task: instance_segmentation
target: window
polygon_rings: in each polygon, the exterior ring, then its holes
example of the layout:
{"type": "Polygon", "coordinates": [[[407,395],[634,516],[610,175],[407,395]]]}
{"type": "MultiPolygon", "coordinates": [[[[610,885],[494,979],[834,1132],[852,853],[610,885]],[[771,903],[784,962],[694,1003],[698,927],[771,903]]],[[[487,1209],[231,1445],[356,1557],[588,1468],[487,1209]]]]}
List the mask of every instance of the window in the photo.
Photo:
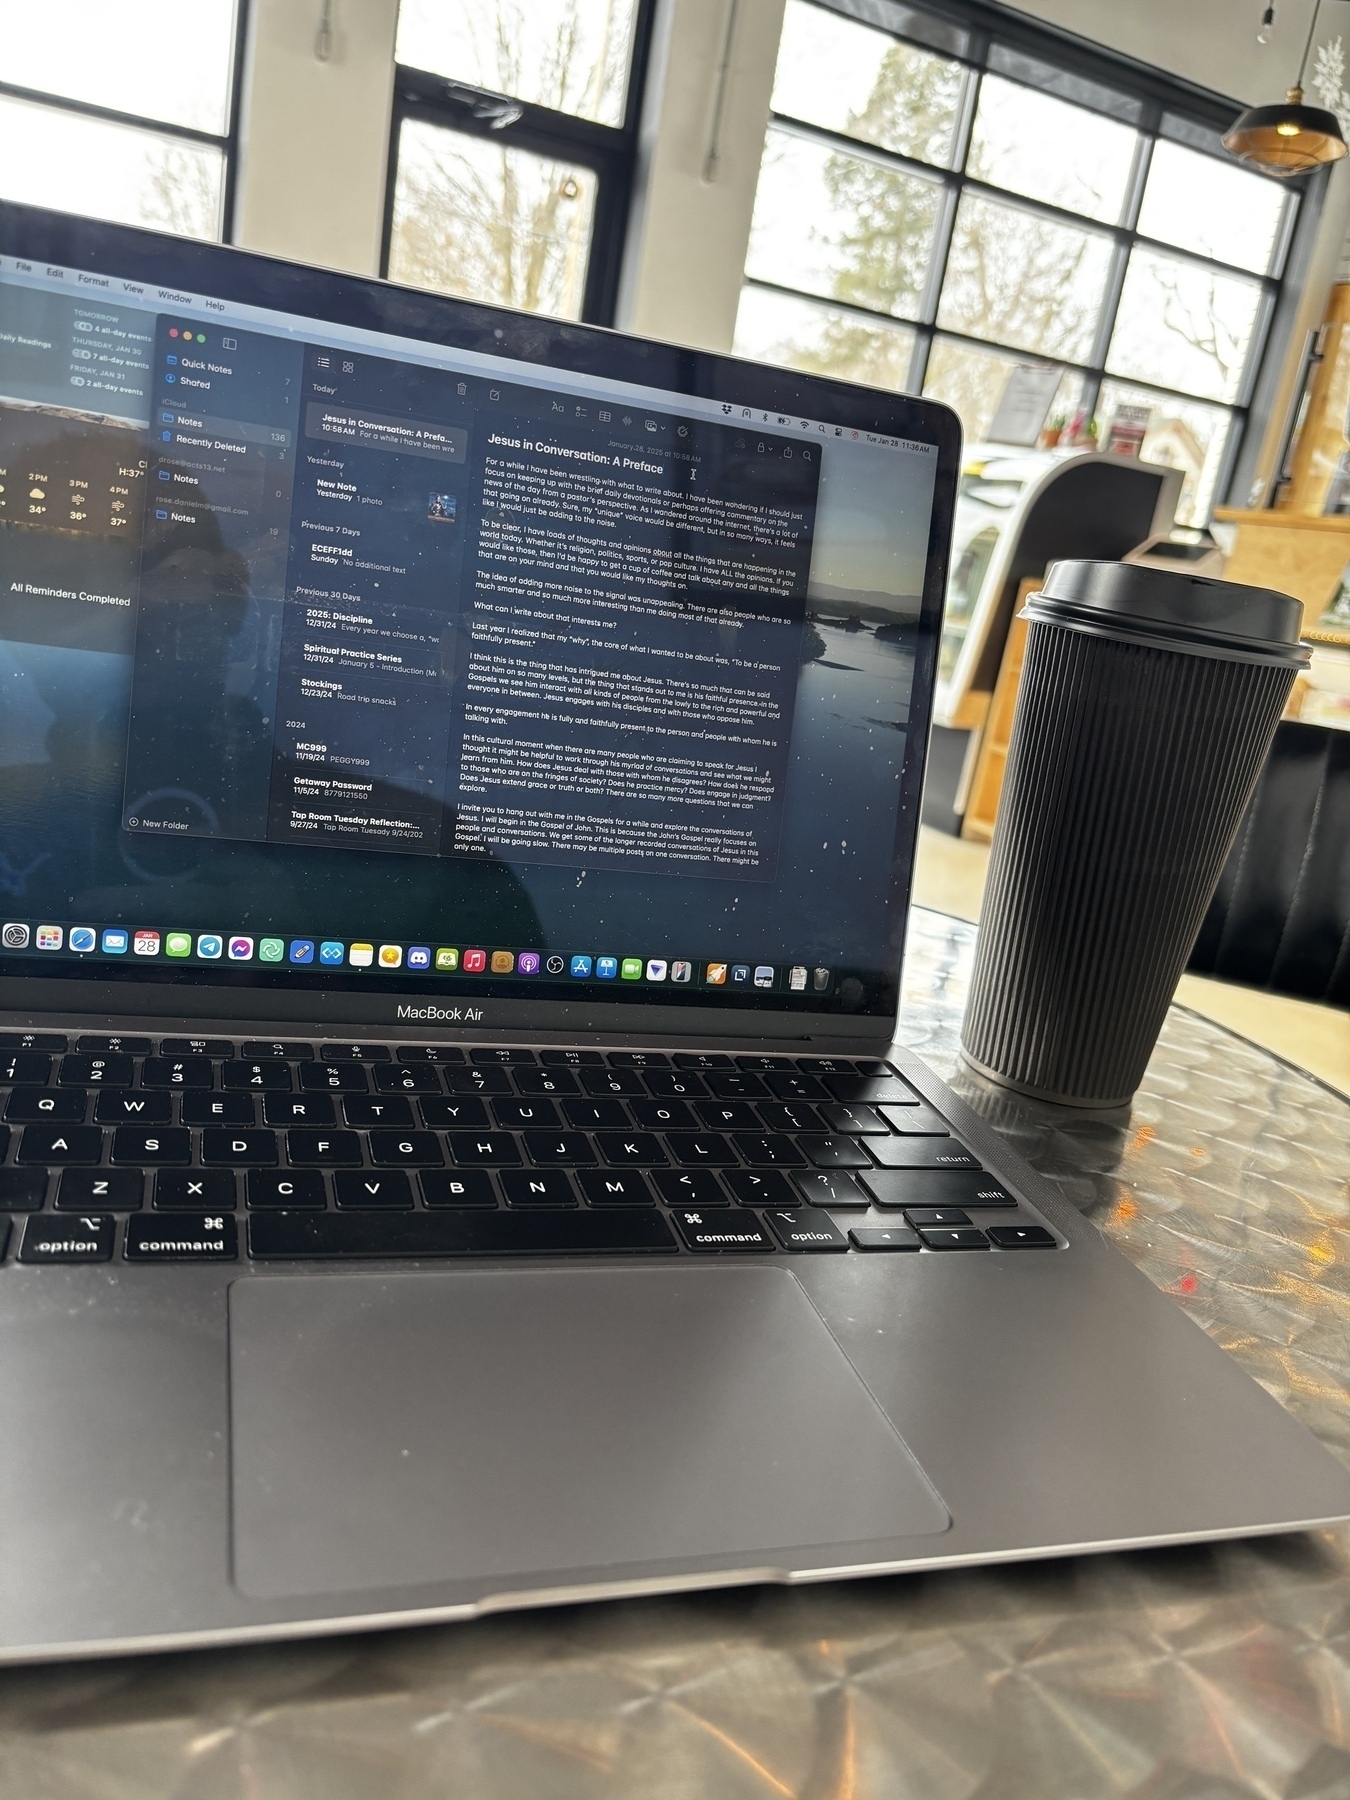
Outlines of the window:
{"type": "Polygon", "coordinates": [[[197,0],[175,9],[141,0],[0,0],[0,194],[5,198],[204,239],[218,239],[227,232],[233,159],[239,26],[237,0],[197,0]]]}
{"type": "Polygon", "coordinates": [[[1143,92],[1103,56],[1099,69],[1077,47],[1054,62],[1054,40],[964,0],[927,13],[897,0],[788,0],[736,331],[737,352],[819,373],[929,394],[956,407],[972,442],[986,434],[1012,368],[1027,361],[1061,369],[1050,417],[1095,419],[1104,433],[1121,407],[1148,411],[1142,454],[1183,470],[1181,522],[1203,523],[1237,453],[1299,200],[1297,193],[1223,158],[1216,117],[1198,117],[1160,76],[1143,92]]]}
{"type": "Polygon", "coordinates": [[[401,0],[396,54],[398,64],[384,255],[384,271],[396,281],[536,312],[603,323],[611,321],[631,182],[652,0],[417,0],[401,0]]]}

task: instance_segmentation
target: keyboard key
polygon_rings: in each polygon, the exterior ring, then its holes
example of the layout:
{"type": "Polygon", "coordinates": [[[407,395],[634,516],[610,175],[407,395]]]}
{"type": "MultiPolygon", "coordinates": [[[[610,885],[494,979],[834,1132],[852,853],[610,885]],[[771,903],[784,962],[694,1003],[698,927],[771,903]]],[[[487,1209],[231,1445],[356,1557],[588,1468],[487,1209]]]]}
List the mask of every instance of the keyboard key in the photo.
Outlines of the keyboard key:
{"type": "Polygon", "coordinates": [[[731,1140],[740,1155],[748,1164],[784,1167],[803,1166],[806,1160],[791,1138],[781,1134],[750,1134],[736,1133],[731,1140]]]}
{"type": "Polygon", "coordinates": [[[180,1119],[183,1124],[191,1126],[221,1125],[251,1126],[257,1121],[253,1097],[246,1093],[187,1092],[182,1097],[180,1104],[180,1119]]]}
{"type": "Polygon", "coordinates": [[[550,1068],[522,1068],[512,1072],[517,1091],[524,1097],[577,1095],[579,1088],[576,1077],[566,1069],[550,1068]]]}
{"type": "Polygon", "coordinates": [[[769,1073],[764,1076],[765,1084],[771,1094],[781,1100],[823,1100],[828,1098],[828,1090],[813,1076],[795,1073],[769,1073]]]}
{"type": "Polygon", "coordinates": [[[854,1227],[850,1229],[849,1236],[857,1250],[866,1252],[903,1251],[919,1251],[922,1247],[922,1242],[917,1232],[906,1227],[895,1226],[878,1228],[854,1227]]]}
{"type": "Polygon", "coordinates": [[[144,1196],[144,1176],[140,1170],[67,1169],[60,1177],[55,1203],[59,1210],[87,1213],[111,1211],[129,1211],[141,1209],[144,1196]]]}
{"type": "Polygon", "coordinates": [[[735,1166],[737,1158],[727,1139],[718,1134],[709,1132],[670,1133],[666,1141],[677,1162],[692,1166],[735,1166]]]}
{"type": "Polygon", "coordinates": [[[276,1135],[270,1130],[209,1128],[202,1131],[202,1158],[204,1162],[245,1167],[252,1165],[275,1165],[278,1159],[276,1135]]]}
{"type": "Polygon", "coordinates": [[[178,1037],[162,1039],[160,1045],[160,1055],[167,1058],[188,1057],[204,1057],[218,1060],[234,1057],[234,1045],[230,1040],[209,1038],[195,1038],[178,1037]]]}
{"type": "Polygon", "coordinates": [[[343,1111],[346,1124],[353,1127],[367,1128],[379,1126],[391,1127],[412,1126],[415,1121],[411,1101],[402,1095],[343,1095],[343,1111]]]}
{"type": "Polygon", "coordinates": [[[678,1100],[634,1100],[627,1103],[634,1121],[641,1127],[648,1130],[697,1130],[699,1123],[690,1106],[678,1100]]]}
{"type": "Polygon", "coordinates": [[[856,1073],[861,1076],[883,1077],[896,1075],[898,1072],[892,1062],[874,1058],[860,1058],[855,1061],[854,1068],[856,1073]]]}
{"type": "Polygon", "coordinates": [[[324,1043],[320,1045],[320,1059],[333,1062],[346,1061],[365,1063],[388,1063],[391,1059],[390,1049],[383,1044],[363,1043],[324,1043]]]}
{"type": "Polygon", "coordinates": [[[775,1132],[804,1132],[819,1133],[824,1129],[817,1109],[808,1103],[802,1102],[785,1103],[761,1102],[757,1108],[761,1123],[769,1130],[775,1132]]]}
{"type": "Polygon", "coordinates": [[[599,1052],[587,1050],[567,1049],[545,1049],[540,1054],[540,1061],[546,1066],[558,1068],[602,1067],[603,1058],[599,1052]]]}
{"type": "Polygon", "coordinates": [[[663,1201],[670,1205],[725,1206],[729,1204],[728,1196],[712,1170],[657,1170],[650,1177],[663,1201]]]}
{"type": "Polygon", "coordinates": [[[885,1168],[906,1169],[950,1169],[983,1171],[978,1159],[962,1146],[949,1137],[909,1136],[891,1136],[884,1139],[867,1138],[867,1148],[874,1160],[885,1168]]]}
{"type": "Polygon", "coordinates": [[[451,1094],[475,1095],[510,1095],[513,1091],[509,1074],[505,1069],[475,1067],[471,1068],[449,1068],[444,1071],[445,1085],[451,1094]]]}
{"type": "Polygon", "coordinates": [[[39,1210],[43,1203],[47,1182],[47,1173],[45,1169],[2,1168],[0,1172],[0,1212],[27,1212],[39,1210]]]}
{"type": "Polygon", "coordinates": [[[432,1093],[439,1094],[442,1090],[436,1069],[430,1066],[382,1065],[374,1068],[372,1072],[376,1092],[409,1094],[432,1093]]]}
{"type": "Polygon", "coordinates": [[[121,1088],[130,1087],[134,1079],[134,1058],[128,1054],[104,1055],[67,1055],[61,1059],[57,1078],[61,1084],[85,1087],[98,1086],[121,1088]]]}
{"type": "Polygon", "coordinates": [[[95,1126],[28,1125],[22,1131],[17,1158],[19,1163],[58,1166],[98,1163],[101,1159],[103,1133],[95,1126]]]}
{"type": "Polygon", "coordinates": [[[653,1166],[666,1164],[668,1160],[656,1135],[651,1133],[634,1132],[630,1133],[598,1133],[594,1143],[605,1163],[615,1166],[653,1166]]]}
{"type": "Polygon", "coordinates": [[[143,1062],[140,1077],[145,1088],[177,1088],[210,1089],[214,1081],[214,1066],[209,1059],[202,1057],[165,1058],[146,1057],[143,1062]]]}
{"type": "Polygon", "coordinates": [[[236,1206],[235,1176],[231,1171],[213,1170],[162,1170],[155,1177],[153,1205],[158,1210],[175,1210],[184,1209],[197,1212],[233,1211],[236,1206]]]}
{"type": "Polygon", "coordinates": [[[1058,1248],[1057,1241],[1049,1231],[1037,1225],[1005,1226],[989,1226],[986,1234],[990,1241],[999,1249],[1011,1250],[1027,1248],[1058,1248]]]}
{"type": "Polygon", "coordinates": [[[511,1066],[536,1064],[537,1058],[533,1049],[517,1046],[476,1048],[470,1051],[470,1062],[477,1066],[511,1066]]]}
{"type": "Polygon", "coordinates": [[[838,1103],[820,1105],[817,1109],[828,1132],[849,1135],[888,1135],[889,1129],[887,1122],[877,1110],[864,1106],[850,1106],[838,1103]]]}
{"type": "Polygon", "coordinates": [[[840,1057],[797,1057],[796,1067],[803,1073],[819,1077],[835,1074],[849,1075],[857,1073],[856,1065],[848,1059],[840,1057]]]}
{"type": "Polygon", "coordinates": [[[112,1035],[86,1034],[78,1037],[75,1048],[79,1052],[100,1056],[115,1054],[125,1054],[129,1056],[147,1055],[153,1050],[152,1040],[145,1036],[116,1034],[112,1035]]]}
{"type": "Polygon", "coordinates": [[[57,1263],[106,1262],[112,1257],[116,1220],[109,1216],[63,1216],[47,1214],[26,1218],[18,1260],[23,1263],[57,1263]]]}
{"type": "Polygon", "coordinates": [[[563,1131],[557,1132],[526,1131],[522,1136],[530,1162],[539,1166],[579,1167],[594,1164],[597,1160],[595,1152],[584,1133],[563,1131]]]}
{"type": "Polygon", "coordinates": [[[813,1165],[822,1168],[854,1168],[871,1166],[868,1155],[854,1139],[844,1136],[808,1136],[798,1139],[798,1145],[813,1165]]]}
{"type": "Polygon", "coordinates": [[[289,1130],[286,1136],[288,1159],[293,1165],[346,1166],[359,1166],[362,1160],[361,1140],[357,1133],[343,1130],[289,1130]]]}
{"type": "Polygon", "coordinates": [[[435,1045],[403,1046],[398,1052],[398,1060],[402,1063],[463,1064],[465,1060],[464,1051],[457,1046],[435,1045]]]}
{"type": "Polygon", "coordinates": [[[722,1212],[710,1215],[700,1209],[674,1208],[670,1216],[689,1250],[710,1253],[771,1251],[774,1247],[773,1242],[752,1214],[722,1212]]]}
{"type": "Polygon", "coordinates": [[[400,1172],[353,1170],[343,1170],[333,1177],[336,1202],[340,1208],[379,1208],[410,1209],[414,1204],[412,1191],[407,1175],[400,1172]]]}
{"type": "Polygon", "coordinates": [[[948,1124],[934,1111],[923,1104],[915,1107],[884,1106],[879,1109],[894,1131],[909,1135],[942,1137],[950,1134],[948,1124]]]}
{"type": "Polygon", "coordinates": [[[766,1097],[769,1091],[758,1075],[746,1072],[722,1073],[709,1073],[705,1078],[709,1093],[714,1097],[728,1099],[754,1099],[766,1097]]]}
{"type": "Polygon", "coordinates": [[[289,1170],[285,1171],[251,1170],[246,1179],[246,1198],[248,1207],[324,1208],[328,1202],[324,1175],[316,1170],[289,1170]]]}
{"type": "Polygon", "coordinates": [[[52,1059],[50,1055],[27,1051],[19,1051],[0,1056],[0,1086],[35,1085],[44,1086],[49,1078],[52,1067],[52,1059]]]}
{"type": "Polygon", "coordinates": [[[677,1052],[673,1058],[676,1069],[699,1071],[731,1070],[734,1066],[730,1057],[725,1053],[704,1052],[677,1052]]]}
{"type": "Polygon", "coordinates": [[[693,1072],[673,1071],[650,1073],[645,1078],[648,1092],[655,1098],[661,1099],[680,1098],[698,1099],[707,1097],[708,1090],[702,1076],[693,1072]]]}
{"type": "Polygon", "coordinates": [[[4,1118],[10,1122],[36,1123],[44,1121],[77,1124],[83,1121],[88,1097],[83,1091],[42,1088],[20,1088],[12,1091],[5,1107],[4,1118]]]}
{"type": "Polygon", "coordinates": [[[437,1134],[432,1131],[374,1130],[368,1135],[372,1163],[386,1167],[441,1166],[445,1161],[437,1134]]]}
{"type": "Polygon", "coordinates": [[[315,1054],[313,1044],[294,1041],[267,1041],[255,1040],[242,1043],[241,1052],[243,1060],[263,1061],[276,1060],[289,1061],[312,1060],[315,1054]]]}
{"type": "Polygon", "coordinates": [[[675,1253],[678,1248],[664,1217],[653,1209],[634,1208],[541,1210],[410,1212],[382,1216],[372,1213],[259,1213],[248,1220],[249,1253],[255,1258],[280,1259],[357,1257],[500,1257],[513,1255],[675,1253]]]}
{"type": "Polygon", "coordinates": [[[561,1109],[569,1127],[580,1130],[625,1129],[632,1123],[624,1101],[600,1098],[567,1100],[561,1101],[561,1109]]]}
{"type": "Polygon", "coordinates": [[[227,1060],[222,1067],[222,1085],[227,1090],[266,1091],[289,1091],[292,1086],[291,1071],[284,1061],[273,1059],[227,1060]]]}
{"type": "Polygon", "coordinates": [[[895,1207],[954,1205],[965,1207],[1014,1207],[1016,1200],[995,1178],[982,1171],[946,1170],[876,1170],[867,1170],[860,1178],[878,1206],[895,1207]]]}
{"type": "Polygon", "coordinates": [[[126,1261],[167,1262],[200,1261],[236,1261],[238,1256],[237,1229],[234,1218],[226,1215],[188,1215],[172,1218],[139,1217],[128,1221],[124,1250],[126,1261]]]}
{"type": "Polygon", "coordinates": [[[982,1230],[971,1227],[927,1227],[919,1229],[919,1234],[926,1248],[934,1250],[988,1250],[989,1242],[982,1230]]]}
{"type": "Polygon", "coordinates": [[[356,1092],[367,1092],[369,1088],[367,1068],[359,1062],[349,1060],[341,1062],[319,1062],[301,1065],[299,1069],[300,1086],[303,1091],[356,1092]]]}
{"type": "Polygon", "coordinates": [[[896,1076],[826,1076],[823,1083],[836,1100],[852,1104],[920,1104],[920,1096],[896,1076]]]}
{"type": "Polygon", "coordinates": [[[61,1033],[13,1031],[0,1032],[0,1050],[64,1053],[67,1048],[67,1037],[61,1033]]]}
{"type": "Polygon", "coordinates": [[[491,1127],[485,1102],[477,1099],[454,1096],[450,1098],[424,1098],[418,1103],[425,1126],[438,1129],[486,1130],[491,1127]]]}
{"type": "Polygon", "coordinates": [[[508,1206],[515,1207],[575,1207],[577,1203],[575,1191],[565,1170],[505,1170],[498,1178],[508,1206]]]}
{"type": "Polygon", "coordinates": [[[792,1058],[782,1055],[746,1054],[735,1057],[737,1069],[756,1072],[775,1071],[793,1071],[794,1065],[792,1058]]]}
{"type": "Polygon", "coordinates": [[[969,1227],[972,1221],[963,1209],[956,1207],[908,1207],[904,1210],[907,1223],[915,1228],[934,1226],[959,1227],[969,1227]]]}
{"type": "Polygon", "coordinates": [[[633,1170],[604,1169],[579,1171],[574,1178],[580,1188],[585,1201],[592,1206],[654,1205],[654,1200],[650,1187],[641,1173],[633,1170]]]}
{"type": "Polygon", "coordinates": [[[102,1124],[139,1123],[145,1125],[167,1125],[172,1121],[173,1102],[171,1094],[162,1092],[126,1091],[109,1090],[97,1093],[94,1116],[95,1122],[102,1124]]]}
{"type": "Polygon", "coordinates": [[[802,1205],[800,1197],[784,1175],[773,1170],[749,1169],[726,1170],[721,1178],[735,1200],[744,1205],[785,1207],[802,1205]]]}
{"type": "Polygon", "coordinates": [[[112,1140],[112,1160],[117,1163],[151,1165],[188,1163],[191,1159],[191,1132],[184,1128],[169,1128],[121,1126],[114,1130],[112,1140]]]}
{"type": "Polygon", "coordinates": [[[611,1068],[632,1068],[646,1070],[667,1070],[671,1067],[669,1055],[658,1051],[637,1050],[609,1052],[606,1060],[611,1068]]]}
{"type": "Polygon", "coordinates": [[[727,1102],[708,1100],[696,1104],[695,1109],[702,1126],[713,1131],[757,1131],[760,1123],[755,1107],[749,1101],[735,1101],[727,1102]]]}
{"type": "Polygon", "coordinates": [[[486,1171],[459,1170],[455,1171],[430,1171],[422,1173],[419,1178],[425,1204],[429,1207],[497,1207],[498,1197],[491,1177],[486,1171]]]}
{"type": "Polygon", "coordinates": [[[561,1129],[562,1123],[557,1106],[548,1099],[493,1100],[490,1108],[495,1125],[500,1129],[561,1129]]]}
{"type": "MultiPolygon", "coordinates": [[[[266,1125],[274,1127],[331,1125],[335,1123],[335,1103],[331,1097],[319,1094],[266,1094],[263,1100],[263,1118],[266,1125]]],[[[218,1098],[234,1103],[240,1103],[249,1109],[247,1120],[232,1120],[228,1122],[253,1122],[253,1101],[248,1095],[229,1095],[218,1098]]],[[[185,1097],[184,1106],[185,1123],[189,1101],[185,1097]]]]}
{"type": "Polygon", "coordinates": [[[825,1211],[815,1208],[782,1209],[773,1207],[765,1212],[764,1219],[784,1250],[806,1252],[834,1252],[848,1250],[848,1239],[825,1211]]]}
{"type": "Polygon", "coordinates": [[[623,1096],[646,1097],[647,1091],[642,1077],[638,1072],[630,1070],[588,1069],[580,1070],[580,1084],[586,1093],[597,1096],[623,1096]]]}
{"type": "Polygon", "coordinates": [[[870,1203],[868,1197],[859,1186],[855,1178],[843,1171],[812,1170],[797,1173],[791,1178],[807,1203],[833,1209],[853,1209],[868,1210],[870,1203]]]}
{"type": "Polygon", "coordinates": [[[506,1133],[453,1131],[447,1134],[447,1141],[453,1161],[462,1166],[498,1166],[519,1165],[521,1161],[520,1150],[514,1138],[506,1133]]]}

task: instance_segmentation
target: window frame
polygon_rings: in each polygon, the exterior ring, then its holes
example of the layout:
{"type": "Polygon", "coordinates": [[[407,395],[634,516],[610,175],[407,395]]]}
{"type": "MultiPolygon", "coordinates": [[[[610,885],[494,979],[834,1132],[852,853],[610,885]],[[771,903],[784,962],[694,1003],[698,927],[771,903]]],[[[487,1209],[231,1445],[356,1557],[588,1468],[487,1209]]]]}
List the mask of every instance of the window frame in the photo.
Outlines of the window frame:
{"type": "Polygon", "coordinates": [[[1326,174],[1278,185],[1288,199],[1267,272],[1257,273],[1149,236],[1137,228],[1154,147],[1161,138],[1209,154],[1183,135],[1163,128],[1166,115],[1216,136],[1231,125],[1237,103],[982,0],[918,0],[912,9],[901,0],[806,0],[806,4],[877,30],[961,66],[949,165],[938,165],[770,110],[766,129],[933,183],[942,190],[923,293],[912,318],[742,274],[742,287],[807,302],[872,322],[910,329],[914,337],[905,391],[922,395],[934,343],[942,340],[1016,361],[1052,365],[1079,377],[1083,413],[1095,416],[1103,382],[1223,412],[1231,419],[1209,504],[1222,504],[1233,489],[1238,468],[1250,465],[1268,401],[1271,365],[1278,362],[1287,336],[1291,281],[1306,258],[1320,212],[1326,174]],[[1106,239],[1111,257],[1090,350],[1082,360],[1025,349],[937,323],[960,202],[965,193],[1106,239]],[[1109,223],[1005,189],[966,172],[982,80],[986,74],[1035,93],[1052,92],[1007,68],[990,65],[995,45],[1115,93],[1134,105],[1133,119],[1119,118],[1137,134],[1120,220],[1109,223]],[[1112,371],[1106,366],[1130,259],[1136,247],[1202,270],[1247,281],[1260,291],[1240,384],[1232,400],[1218,400],[1112,371]],[[929,38],[913,30],[916,17],[936,27],[929,38]]]}
{"type": "Polygon", "coordinates": [[[215,133],[68,97],[46,90],[32,89],[0,79],[0,96],[79,116],[149,132],[159,136],[216,148],[222,153],[223,167],[218,238],[210,240],[228,245],[235,244],[235,217],[246,55],[251,0],[234,0],[234,11],[226,132],[215,133]]]}
{"type": "Polygon", "coordinates": [[[401,132],[405,121],[417,121],[545,157],[580,164],[596,174],[596,194],[579,323],[608,326],[614,323],[636,172],[643,106],[650,64],[656,0],[637,0],[623,121],[615,127],[477,87],[472,83],[399,64],[395,65],[379,267],[381,278],[388,278],[392,247],[401,132]],[[520,117],[503,126],[474,115],[474,102],[504,102],[519,110],[520,117]]]}

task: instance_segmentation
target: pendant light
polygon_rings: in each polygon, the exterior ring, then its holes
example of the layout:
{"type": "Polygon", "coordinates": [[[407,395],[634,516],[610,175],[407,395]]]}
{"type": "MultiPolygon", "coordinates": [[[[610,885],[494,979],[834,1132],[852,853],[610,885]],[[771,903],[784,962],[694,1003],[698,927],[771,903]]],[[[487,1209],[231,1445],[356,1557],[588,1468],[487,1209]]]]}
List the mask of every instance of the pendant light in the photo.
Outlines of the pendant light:
{"type": "Polygon", "coordinates": [[[1314,0],[1312,16],[1296,83],[1283,103],[1252,108],[1242,113],[1222,139],[1224,147],[1238,159],[1268,174],[1284,178],[1300,175],[1345,156],[1347,148],[1337,117],[1332,111],[1303,103],[1303,79],[1315,32],[1321,0],[1314,0]]]}

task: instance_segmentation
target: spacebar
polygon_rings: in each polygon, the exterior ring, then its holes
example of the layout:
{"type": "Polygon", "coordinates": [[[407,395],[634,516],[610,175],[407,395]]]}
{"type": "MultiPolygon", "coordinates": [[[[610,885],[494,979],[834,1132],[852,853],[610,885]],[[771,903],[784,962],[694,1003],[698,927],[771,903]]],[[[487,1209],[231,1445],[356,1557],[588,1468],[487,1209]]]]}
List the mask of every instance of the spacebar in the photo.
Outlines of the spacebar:
{"type": "Polygon", "coordinates": [[[676,1252],[677,1246],[664,1217],[651,1211],[580,1212],[552,1214],[472,1213],[344,1214],[279,1210],[253,1214],[248,1221],[248,1249],[253,1258],[485,1257],[527,1255],[676,1252]]]}

